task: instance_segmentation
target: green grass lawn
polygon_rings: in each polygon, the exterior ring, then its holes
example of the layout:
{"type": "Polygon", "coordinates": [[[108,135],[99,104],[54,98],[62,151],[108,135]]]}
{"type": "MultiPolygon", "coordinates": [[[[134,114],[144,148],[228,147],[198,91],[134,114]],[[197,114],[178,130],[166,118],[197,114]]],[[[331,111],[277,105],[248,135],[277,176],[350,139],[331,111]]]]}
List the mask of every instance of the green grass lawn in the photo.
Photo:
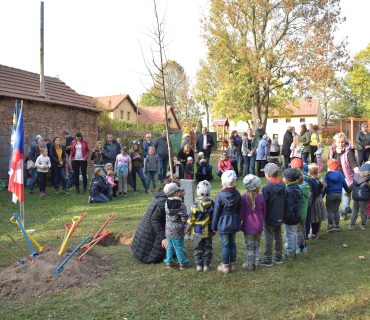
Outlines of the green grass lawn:
{"type": "MultiPolygon", "coordinates": [[[[314,314],[317,319],[370,319],[370,261],[369,230],[360,231],[357,223],[355,232],[347,229],[349,222],[340,221],[342,231],[330,234],[325,232],[327,222],[323,223],[319,241],[308,240],[308,253],[300,254],[298,259],[253,272],[244,271],[241,267],[245,257],[245,247],[242,233],[237,234],[237,273],[223,275],[214,270],[208,273],[197,273],[194,268],[181,271],[177,268],[165,269],[163,265],[146,265],[134,260],[130,245],[102,247],[96,249],[117,259],[108,277],[100,278],[98,287],[84,287],[72,292],[68,290],[56,296],[37,297],[23,302],[3,298],[0,307],[0,319],[163,319],[311,319],[314,314]],[[360,255],[366,256],[366,260],[359,260],[360,255]],[[345,242],[349,248],[342,247],[345,242]]],[[[64,222],[70,222],[72,217],[87,211],[87,216],[78,227],[67,246],[77,246],[88,234],[96,232],[113,211],[116,215],[107,227],[113,232],[132,237],[154,195],[144,194],[141,185],[137,197],[132,194],[109,203],[88,205],[86,196],[76,194],[54,196],[52,187],[47,189],[48,196],[40,199],[37,193],[25,196],[26,229],[36,229],[33,235],[41,245],[59,246],[64,235],[64,222]]],[[[11,193],[3,191],[0,195],[1,211],[0,244],[15,252],[19,252],[6,235],[8,232],[26,248],[26,243],[16,226],[8,222],[13,212],[18,212],[19,206],[11,203],[11,193]]],[[[215,235],[213,243],[213,267],[221,262],[221,246],[219,236],[215,235]]],[[[13,264],[15,260],[0,251],[0,272],[13,264]]],[[[221,187],[220,180],[216,175],[212,185],[213,199],[221,187]]],[[[194,265],[192,253],[193,243],[186,240],[186,247],[190,261],[194,265]]],[[[237,182],[239,191],[243,193],[242,182],[241,178],[237,182]]],[[[216,165],[219,152],[212,157],[212,164],[216,165]]],[[[264,249],[264,242],[262,237],[262,253],[264,249]]]]}

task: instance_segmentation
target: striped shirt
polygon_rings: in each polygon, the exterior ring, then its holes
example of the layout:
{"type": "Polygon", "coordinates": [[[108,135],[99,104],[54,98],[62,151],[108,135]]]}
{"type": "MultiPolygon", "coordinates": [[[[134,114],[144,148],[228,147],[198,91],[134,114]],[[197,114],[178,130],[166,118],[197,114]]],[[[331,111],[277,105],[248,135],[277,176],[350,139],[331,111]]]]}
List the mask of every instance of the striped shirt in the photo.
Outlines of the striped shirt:
{"type": "Polygon", "coordinates": [[[75,160],[79,160],[81,161],[83,160],[82,147],[81,142],[77,142],[77,143],[75,147],[75,160]]]}

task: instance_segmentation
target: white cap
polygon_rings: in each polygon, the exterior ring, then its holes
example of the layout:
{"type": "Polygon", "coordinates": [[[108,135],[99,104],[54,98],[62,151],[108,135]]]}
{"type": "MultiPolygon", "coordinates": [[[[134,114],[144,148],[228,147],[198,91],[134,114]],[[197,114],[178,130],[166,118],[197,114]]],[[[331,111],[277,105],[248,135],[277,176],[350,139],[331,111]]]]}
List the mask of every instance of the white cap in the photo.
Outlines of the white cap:
{"type": "Polygon", "coordinates": [[[209,181],[205,180],[200,182],[199,183],[197,187],[197,193],[198,197],[210,197],[211,193],[211,185],[209,181]]]}
{"type": "Polygon", "coordinates": [[[222,183],[227,186],[233,186],[235,183],[237,177],[235,171],[232,170],[228,170],[224,172],[221,177],[222,183]]]}
{"type": "Polygon", "coordinates": [[[170,196],[176,192],[180,192],[184,191],[183,189],[179,188],[177,184],[173,182],[172,182],[168,184],[164,187],[164,194],[165,192],[166,196],[170,196]]]}
{"type": "Polygon", "coordinates": [[[193,158],[192,157],[188,157],[187,160],[187,162],[192,161],[193,161],[193,158]]]}

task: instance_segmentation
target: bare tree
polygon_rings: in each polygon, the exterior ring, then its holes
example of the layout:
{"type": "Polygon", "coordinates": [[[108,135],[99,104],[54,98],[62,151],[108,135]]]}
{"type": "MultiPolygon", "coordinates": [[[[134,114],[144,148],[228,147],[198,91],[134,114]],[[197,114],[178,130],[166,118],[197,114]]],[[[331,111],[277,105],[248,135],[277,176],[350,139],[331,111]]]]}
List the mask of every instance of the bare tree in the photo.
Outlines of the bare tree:
{"type": "MultiPolygon", "coordinates": [[[[150,60],[146,59],[142,50],[143,57],[145,65],[154,86],[156,92],[160,92],[160,95],[155,97],[163,99],[165,114],[165,121],[167,137],[169,160],[171,177],[173,180],[173,169],[171,159],[171,149],[169,137],[169,129],[167,115],[167,101],[165,81],[166,77],[166,65],[168,65],[168,61],[165,50],[166,46],[165,41],[165,31],[166,15],[165,13],[161,19],[158,10],[158,5],[156,0],[153,0],[153,11],[155,19],[151,29],[147,35],[148,35],[151,40],[149,46],[151,54],[150,60]],[[155,47],[152,46],[154,43],[155,47]]],[[[152,90],[146,90],[152,94],[152,90]]]]}

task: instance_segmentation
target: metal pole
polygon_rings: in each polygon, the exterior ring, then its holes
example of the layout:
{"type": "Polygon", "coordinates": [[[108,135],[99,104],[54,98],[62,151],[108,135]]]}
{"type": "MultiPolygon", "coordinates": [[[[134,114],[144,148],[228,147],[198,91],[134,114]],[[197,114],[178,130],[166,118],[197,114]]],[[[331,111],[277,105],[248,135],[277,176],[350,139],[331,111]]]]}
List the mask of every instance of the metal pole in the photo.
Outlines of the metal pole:
{"type": "MultiPolygon", "coordinates": [[[[21,204],[20,202],[20,221],[24,229],[25,225],[25,221],[24,204],[24,185],[22,189],[23,197],[22,195],[23,200],[21,204]]],[[[24,167],[22,164],[22,177],[24,183],[24,167]]],[[[23,115],[23,100],[21,100],[21,109],[23,115]]],[[[23,160],[22,161],[23,163],[23,160]]]]}
{"type": "Polygon", "coordinates": [[[40,92],[43,96],[44,94],[44,2],[41,1],[40,6],[40,92]]]}

